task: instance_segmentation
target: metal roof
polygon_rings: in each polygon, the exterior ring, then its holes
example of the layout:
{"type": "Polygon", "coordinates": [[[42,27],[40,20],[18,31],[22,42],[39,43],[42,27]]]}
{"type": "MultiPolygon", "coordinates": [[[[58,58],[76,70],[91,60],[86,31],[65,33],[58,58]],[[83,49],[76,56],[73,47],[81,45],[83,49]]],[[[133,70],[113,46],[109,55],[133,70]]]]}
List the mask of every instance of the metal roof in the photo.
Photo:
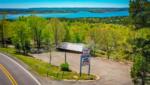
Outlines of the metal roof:
{"type": "Polygon", "coordinates": [[[78,52],[82,52],[85,47],[85,45],[81,43],[74,43],[65,42],[61,43],[58,47],[58,49],[66,50],[78,52]]]}

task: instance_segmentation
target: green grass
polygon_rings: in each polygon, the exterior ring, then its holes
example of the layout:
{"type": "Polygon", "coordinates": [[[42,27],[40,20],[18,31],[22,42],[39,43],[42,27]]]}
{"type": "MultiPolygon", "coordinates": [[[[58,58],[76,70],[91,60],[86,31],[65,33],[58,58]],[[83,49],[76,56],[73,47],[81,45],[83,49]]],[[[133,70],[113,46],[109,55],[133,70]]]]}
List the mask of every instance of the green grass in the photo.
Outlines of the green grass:
{"type": "Polygon", "coordinates": [[[61,71],[60,67],[52,65],[49,64],[38,59],[32,58],[34,57],[27,56],[20,54],[16,53],[15,49],[11,48],[0,48],[0,51],[3,52],[7,53],[8,54],[12,56],[10,57],[14,57],[20,60],[29,66],[31,70],[35,71],[36,72],[42,76],[47,77],[47,76],[54,79],[59,80],[65,79],[72,80],[72,79],[79,80],[94,80],[96,77],[93,75],[88,76],[87,74],[82,74],[81,78],[80,76],[79,78],[79,74],[75,72],[71,71],[69,72],[65,72],[61,71]]]}

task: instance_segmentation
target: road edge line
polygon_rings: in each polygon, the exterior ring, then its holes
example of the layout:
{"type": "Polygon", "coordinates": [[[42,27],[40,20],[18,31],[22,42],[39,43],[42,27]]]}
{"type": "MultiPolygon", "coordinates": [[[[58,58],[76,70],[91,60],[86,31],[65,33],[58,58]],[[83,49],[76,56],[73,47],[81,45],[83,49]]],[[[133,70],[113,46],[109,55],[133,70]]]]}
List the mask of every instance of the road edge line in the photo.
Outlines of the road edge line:
{"type": "Polygon", "coordinates": [[[6,57],[11,61],[17,65],[29,75],[38,85],[42,85],[41,84],[32,74],[21,65],[17,62],[8,56],[2,53],[0,53],[2,55],[6,57]]]}
{"type": "Polygon", "coordinates": [[[16,81],[8,71],[2,64],[0,64],[0,68],[3,72],[8,78],[12,83],[12,85],[18,85],[18,83],[16,81]]]}

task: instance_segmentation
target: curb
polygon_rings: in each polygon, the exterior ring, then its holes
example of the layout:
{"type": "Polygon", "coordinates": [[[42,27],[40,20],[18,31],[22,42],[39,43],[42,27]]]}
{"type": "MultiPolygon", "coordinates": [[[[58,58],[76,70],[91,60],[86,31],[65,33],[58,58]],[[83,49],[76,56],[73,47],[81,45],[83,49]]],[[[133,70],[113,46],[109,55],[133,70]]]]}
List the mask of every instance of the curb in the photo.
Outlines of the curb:
{"type": "Polygon", "coordinates": [[[61,81],[73,81],[86,82],[90,82],[100,80],[100,77],[96,75],[95,74],[96,78],[95,80],[70,80],[64,79],[61,81]]]}

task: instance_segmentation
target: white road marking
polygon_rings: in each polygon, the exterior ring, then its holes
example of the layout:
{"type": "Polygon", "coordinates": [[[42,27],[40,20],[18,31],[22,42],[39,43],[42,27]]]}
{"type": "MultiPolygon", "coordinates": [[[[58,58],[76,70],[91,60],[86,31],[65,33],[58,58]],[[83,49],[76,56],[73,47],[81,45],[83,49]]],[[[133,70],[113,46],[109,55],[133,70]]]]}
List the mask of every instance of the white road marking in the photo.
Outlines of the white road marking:
{"type": "Polygon", "coordinates": [[[18,66],[30,76],[38,85],[42,85],[41,84],[31,73],[18,63],[14,60],[7,56],[1,53],[0,54],[0,55],[4,56],[9,60],[16,64],[18,66]]]}

